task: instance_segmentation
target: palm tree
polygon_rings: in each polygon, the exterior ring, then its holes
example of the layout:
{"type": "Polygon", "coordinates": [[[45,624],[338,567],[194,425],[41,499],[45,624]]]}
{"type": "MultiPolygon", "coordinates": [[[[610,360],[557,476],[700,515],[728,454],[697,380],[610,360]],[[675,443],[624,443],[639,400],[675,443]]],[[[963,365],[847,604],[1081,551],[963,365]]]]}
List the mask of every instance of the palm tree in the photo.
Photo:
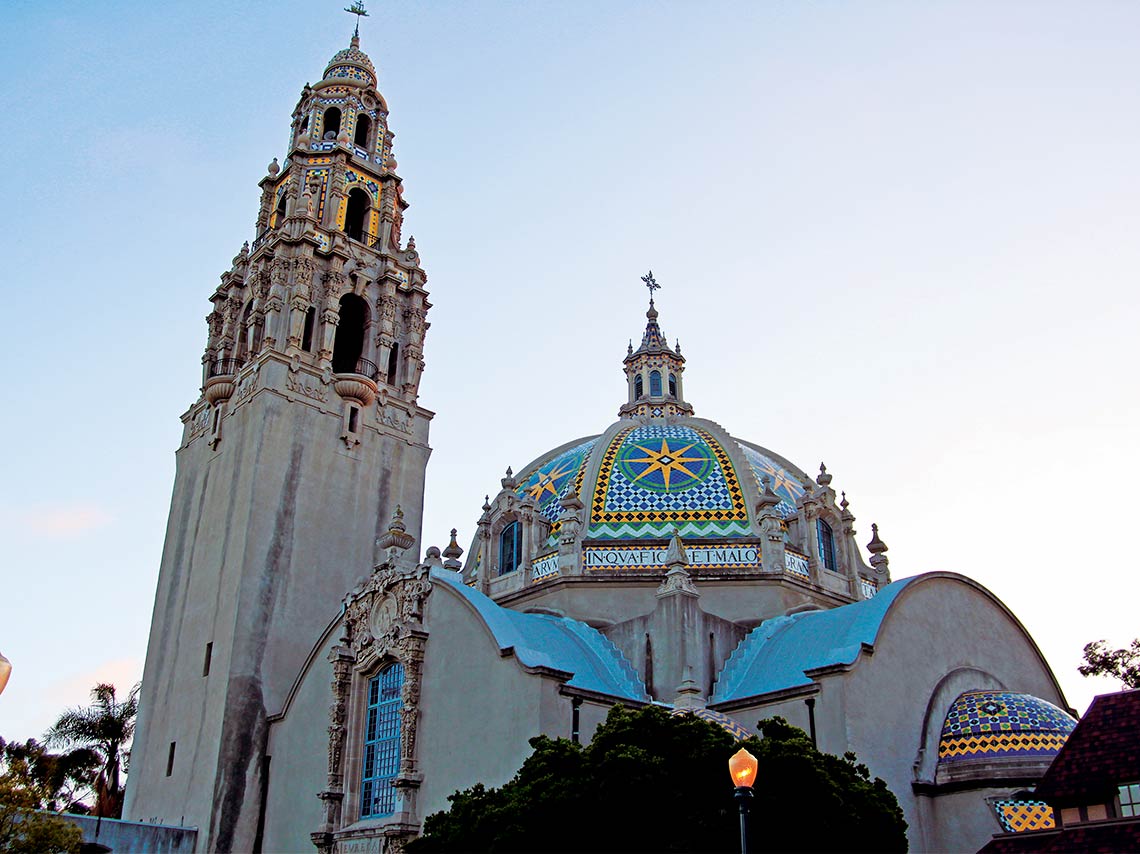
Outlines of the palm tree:
{"type": "Polygon", "coordinates": [[[92,706],[67,709],[47,733],[46,742],[54,746],[90,748],[98,753],[101,765],[95,784],[96,800],[94,815],[119,818],[122,812],[123,790],[120,781],[120,770],[126,757],[126,750],[133,735],[138,707],[139,684],[135,685],[123,701],[117,701],[115,686],[101,682],[91,690],[92,706]]]}

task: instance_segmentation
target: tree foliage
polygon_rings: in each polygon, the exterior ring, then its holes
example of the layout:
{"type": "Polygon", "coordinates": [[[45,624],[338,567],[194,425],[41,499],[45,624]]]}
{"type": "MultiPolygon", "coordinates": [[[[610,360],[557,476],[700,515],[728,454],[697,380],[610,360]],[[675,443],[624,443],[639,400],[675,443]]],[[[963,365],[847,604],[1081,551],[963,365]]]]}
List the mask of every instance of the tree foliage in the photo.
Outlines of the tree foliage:
{"type": "Polygon", "coordinates": [[[51,852],[78,852],[82,839],[81,831],[77,826],[64,819],[38,811],[39,806],[36,793],[19,785],[7,776],[0,776],[0,851],[16,854],[47,854],[51,852]]]}
{"type": "Polygon", "coordinates": [[[1107,649],[1105,640],[1094,641],[1086,645],[1083,650],[1084,664],[1077,668],[1083,676],[1102,675],[1111,676],[1121,681],[1126,688],[1140,688],[1140,637],[1132,641],[1129,647],[1112,650],[1107,649]]]}
{"type": "Polygon", "coordinates": [[[739,827],[727,759],[742,744],[760,760],[750,823],[755,850],[792,851],[906,851],[905,821],[894,795],[851,754],[841,758],[817,752],[804,733],[778,717],[760,722],[763,737],[739,742],[718,726],[692,716],[671,716],[665,708],[651,706],[635,711],[617,705],[586,747],[540,735],[530,741],[534,751],[511,781],[496,789],[480,784],[450,796],[451,808],[426,818],[423,836],[408,847],[415,854],[463,851],[512,852],[614,851],[639,852],[739,851],[739,827]]]}
{"type": "Polygon", "coordinates": [[[120,817],[123,803],[123,788],[120,774],[125,771],[126,751],[134,732],[140,686],[136,684],[121,702],[117,699],[115,686],[101,682],[91,690],[92,704],[86,707],[76,707],[65,711],[47,734],[46,740],[49,745],[90,749],[98,754],[100,765],[95,781],[95,815],[106,817],[120,817]]]}
{"type": "Polygon", "coordinates": [[[6,742],[0,737],[0,779],[15,789],[28,794],[34,802],[35,808],[59,812],[89,813],[91,808],[82,800],[93,794],[95,780],[101,757],[93,750],[81,748],[64,753],[50,753],[45,746],[32,739],[22,742],[6,742]]]}

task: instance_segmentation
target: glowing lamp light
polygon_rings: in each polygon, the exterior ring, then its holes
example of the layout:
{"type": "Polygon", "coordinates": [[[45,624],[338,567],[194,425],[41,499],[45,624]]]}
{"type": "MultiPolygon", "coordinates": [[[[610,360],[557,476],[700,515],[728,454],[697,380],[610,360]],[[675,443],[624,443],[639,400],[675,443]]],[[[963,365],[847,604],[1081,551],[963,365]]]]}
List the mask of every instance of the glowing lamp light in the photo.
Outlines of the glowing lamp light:
{"type": "Polygon", "coordinates": [[[4,691],[10,676],[12,668],[10,661],[0,652],[0,694],[4,691]]]}
{"type": "Polygon", "coordinates": [[[751,788],[755,781],[758,770],[758,759],[745,749],[741,748],[730,758],[728,763],[733,782],[736,787],[751,788]]]}

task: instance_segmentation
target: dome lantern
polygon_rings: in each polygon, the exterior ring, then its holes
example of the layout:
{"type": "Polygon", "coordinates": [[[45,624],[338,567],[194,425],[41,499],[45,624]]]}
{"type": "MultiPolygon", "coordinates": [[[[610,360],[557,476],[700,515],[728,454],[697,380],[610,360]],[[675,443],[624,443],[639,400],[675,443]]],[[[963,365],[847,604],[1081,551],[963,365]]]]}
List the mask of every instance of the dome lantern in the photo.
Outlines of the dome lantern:
{"type": "Polygon", "coordinates": [[[632,417],[661,418],[671,416],[692,414],[693,408],[684,400],[682,378],[685,360],[678,351],[670,348],[657,320],[659,314],[655,307],[653,293],[660,288],[651,271],[642,280],[650,291],[649,309],[646,314],[647,323],[640,346],[634,351],[631,341],[624,363],[628,387],[628,401],[618,410],[622,418],[632,417]]]}

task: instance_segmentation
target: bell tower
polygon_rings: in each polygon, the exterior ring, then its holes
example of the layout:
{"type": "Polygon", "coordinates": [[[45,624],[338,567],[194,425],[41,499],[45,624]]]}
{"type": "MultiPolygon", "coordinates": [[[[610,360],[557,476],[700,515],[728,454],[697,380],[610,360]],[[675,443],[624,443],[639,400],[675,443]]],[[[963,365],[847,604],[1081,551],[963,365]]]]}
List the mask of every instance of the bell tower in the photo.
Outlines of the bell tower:
{"type": "Polygon", "coordinates": [[[287,705],[295,680],[352,585],[376,563],[375,542],[399,504],[409,532],[419,538],[431,413],[417,403],[429,302],[415,241],[401,237],[405,203],[394,157],[387,102],[377,88],[376,70],[355,36],[330,61],[318,83],[305,86],[292,118],[285,160],[274,159],[260,183],[261,193],[253,244],[244,244],[212,295],[200,395],[182,417],[184,426],[155,601],[124,816],[198,827],[197,850],[252,851],[259,845],[259,822],[270,765],[266,752],[267,723],[287,705]]]}

